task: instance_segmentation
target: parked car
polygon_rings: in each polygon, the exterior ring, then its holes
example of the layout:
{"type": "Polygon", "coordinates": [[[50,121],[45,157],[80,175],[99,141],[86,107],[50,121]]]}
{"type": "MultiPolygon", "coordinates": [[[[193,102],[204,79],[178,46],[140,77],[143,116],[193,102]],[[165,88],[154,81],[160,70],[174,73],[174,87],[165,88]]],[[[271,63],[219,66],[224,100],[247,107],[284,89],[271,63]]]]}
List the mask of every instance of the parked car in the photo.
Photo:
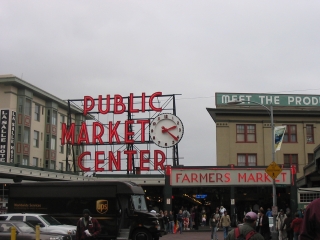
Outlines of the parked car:
{"type": "MultiPolygon", "coordinates": [[[[11,227],[15,227],[16,231],[16,240],[34,240],[36,235],[35,229],[34,229],[33,225],[30,224],[25,222],[19,221],[6,221],[0,220],[0,239],[3,240],[11,240],[11,227]]],[[[40,239],[43,240],[71,240],[71,235],[65,234],[52,233],[48,233],[40,232],[40,239]]]]}
{"type": "Polygon", "coordinates": [[[1,214],[0,216],[0,220],[10,220],[27,222],[33,225],[34,226],[39,225],[40,227],[40,231],[43,232],[49,232],[65,234],[69,234],[75,236],[76,232],[76,226],[72,225],[65,225],[61,223],[57,220],[51,216],[47,214],[27,213],[8,213],[6,214],[1,214]]]}

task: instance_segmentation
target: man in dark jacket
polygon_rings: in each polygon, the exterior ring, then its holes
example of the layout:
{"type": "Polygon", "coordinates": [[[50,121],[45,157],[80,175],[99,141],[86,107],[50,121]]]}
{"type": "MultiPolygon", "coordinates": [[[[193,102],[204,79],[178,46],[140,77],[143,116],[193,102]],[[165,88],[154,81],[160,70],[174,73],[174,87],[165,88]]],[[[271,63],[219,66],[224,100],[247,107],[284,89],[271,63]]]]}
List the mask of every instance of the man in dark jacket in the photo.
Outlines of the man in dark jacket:
{"type": "Polygon", "coordinates": [[[300,230],[300,240],[309,240],[320,239],[320,198],[317,199],[312,201],[307,207],[305,211],[302,223],[300,230]]]}
{"type": "Polygon", "coordinates": [[[258,221],[257,230],[264,238],[265,240],[269,240],[270,239],[270,235],[269,220],[267,216],[265,214],[263,209],[260,209],[259,212],[260,213],[258,221]]]}
{"type": "Polygon", "coordinates": [[[77,225],[76,240],[84,240],[93,239],[97,237],[100,233],[101,232],[101,228],[99,222],[95,219],[90,216],[90,212],[88,209],[84,209],[83,212],[83,217],[81,217],[78,221],[77,225]]]}

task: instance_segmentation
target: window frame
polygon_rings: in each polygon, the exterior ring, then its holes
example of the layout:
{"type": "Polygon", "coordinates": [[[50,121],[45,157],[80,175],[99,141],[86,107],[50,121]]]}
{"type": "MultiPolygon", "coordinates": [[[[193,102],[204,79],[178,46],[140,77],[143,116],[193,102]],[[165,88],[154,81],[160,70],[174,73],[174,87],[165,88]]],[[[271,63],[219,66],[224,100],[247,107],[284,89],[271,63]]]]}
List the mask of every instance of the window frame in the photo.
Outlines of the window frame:
{"type": "Polygon", "coordinates": [[[39,131],[34,130],[33,145],[33,147],[39,148],[39,138],[40,136],[39,131]]]}
{"type": "Polygon", "coordinates": [[[256,143],[256,133],[257,131],[256,124],[236,124],[236,142],[239,143],[256,143]],[[254,133],[248,133],[248,128],[249,126],[253,126],[254,128],[254,133]],[[248,139],[248,135],[252,135],[254,136],[254,140],[253,141],[249,141],[248,139]],[[243,135],[243,139],[245,139],[242,141],[238,140],[238,136],[241,135],[243,135]],[[243,131],[244,131],[243,133],[239,132],[241,130],[237,128],[239,127],[237,126],[243,126],[243,131]]]}
{"type": "Polygon", "coordinates": [[[40,121],[40,112],[41,106],[39,104],[35,103],[35,107],[34,114],[35,121],[41,122],[40,121]]]}
{"type": "Polygon", "coordinates": [[[255,153],[238,153],[237,156],[237,166],[248,166],[252,167],[253,166],[257,166],[257,154],[255,153]],[[249,156],[255,156],[255,165],[249,165],[249,156]],[[245,165],[239,165],[239,156],[244,156],[245,158],[245,165]]]}
{"type": "Polygon", "coordinates": [[[283,143],[298,143],[297,126],[298,125],[289,124],[284,126],[286,126],[286,129],[283,140],[283,143]],[[295,127],[295,132],[293,135],[291,127],[295,127]],[[295,136],[295,141],[291,141],[291,139],[294,134],[295,136]]]}
{"type": "Polygon", "coordinates": [[[283,154],[283,167],[286,168],[291,168],[292,165],[295,165],[296,171],[298,174],[299,172],[299,163],[298,154],[292,154],[288,153],[290,154],[283,154]],[[297,163],[293,163],[292,161],[292,157],[295,156],[296,156],[296,159],[297,163]],[[290,161],[289,163],[285,163],[286,159],[286,155],[287,156],[289,157],[289,161],[290,161]]]}
{"type": "Polygon", "coordinates": [[[309,144],[314,144],[314,128],[313,124],[306,124],[306,143],[309,144]],[[308,142],[308,138],[311,138],[310,142],[309,140],[308,142]],[[310,127],[309,131],[308,132],[308,127],[310,127]]]}

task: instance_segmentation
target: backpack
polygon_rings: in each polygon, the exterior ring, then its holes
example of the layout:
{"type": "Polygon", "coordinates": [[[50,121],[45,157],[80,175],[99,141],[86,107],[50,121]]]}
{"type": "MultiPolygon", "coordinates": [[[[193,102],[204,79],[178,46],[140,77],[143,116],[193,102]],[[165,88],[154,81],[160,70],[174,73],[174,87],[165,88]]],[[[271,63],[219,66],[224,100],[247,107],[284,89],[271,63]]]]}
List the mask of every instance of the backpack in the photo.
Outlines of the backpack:
{"type": "Polygon", "coordinates": [[[238,226],[236,229],[235,227],[235,239],[238,240],[249,240],[252,236],[256,234],[256,231],[254,230],[252,230],[245,235],[247,236],[245,236],[241,233],[240,235],[240,230],[238,226]]]}

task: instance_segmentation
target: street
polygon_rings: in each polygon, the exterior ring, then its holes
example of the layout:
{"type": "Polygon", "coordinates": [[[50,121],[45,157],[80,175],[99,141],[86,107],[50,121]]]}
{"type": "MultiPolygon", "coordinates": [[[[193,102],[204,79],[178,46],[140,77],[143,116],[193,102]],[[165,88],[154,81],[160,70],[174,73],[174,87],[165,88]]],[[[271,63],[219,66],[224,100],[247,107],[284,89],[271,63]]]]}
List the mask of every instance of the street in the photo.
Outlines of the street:
{"type": "MultiPolygon", "coordinates": [[[[187,240],[185,239],[192,240],[210,240],[211,238],[211,234],[210,230],[206,231],[186,231],[181,233],[183,234],[178,233],[174,234],[168,234],[159,239],[161,240],[187,240]]],[[[223,230],[222,232],[221,230],[217,232],[217,235],[219,240],[223,240],[223,230]]]]}

